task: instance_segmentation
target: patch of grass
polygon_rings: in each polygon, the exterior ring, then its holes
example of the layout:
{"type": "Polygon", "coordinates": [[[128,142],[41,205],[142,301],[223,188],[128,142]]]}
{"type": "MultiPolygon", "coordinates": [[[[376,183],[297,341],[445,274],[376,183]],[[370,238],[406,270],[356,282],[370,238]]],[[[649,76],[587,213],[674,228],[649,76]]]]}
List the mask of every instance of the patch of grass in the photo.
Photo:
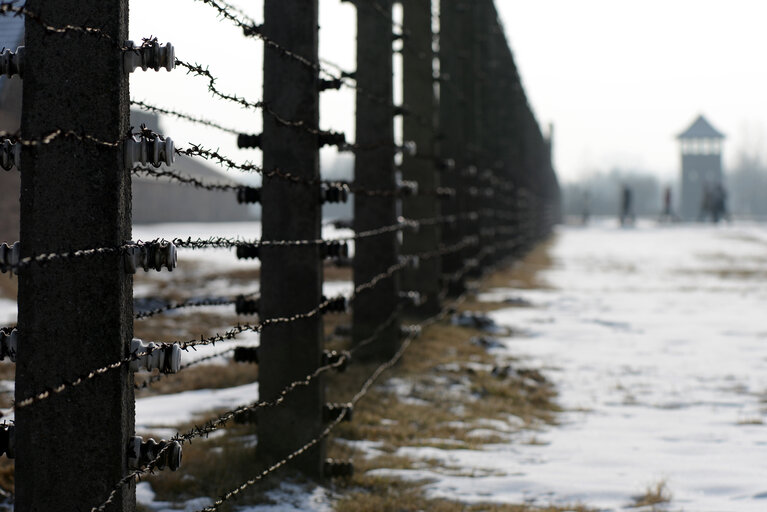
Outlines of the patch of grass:
{"type": "MultiPolygon", "coordinates": [[[[207,496],[215,499],[255,476],[264,469],[256,460],[255,447],[250,443],[255,427],[251,425],[242,425],[232,424],[227,430],[225,435],[195,441],[183,446],[183,459],[181,469],[175,472],[164,470],[146,478],[156,495],[156,500],[182,504],[186,500],[207,496]]],[[[264,503],[266,499],[264,493],[277,485],[281,477],[276,477],[255,485],[242,493],[241,497],[229,504],[224,505],[220,510],[227,512],[235,509],[237,504],[248,503],[264,503]]]]}
{"type": "Polygon", "coordinates": [[[5,274],[0,274],[0,297],[13,300],[17,300],[18,282],[18,277],[9,272],[5,274]]]}
{"type": "MultiPolygon", "coordinates": [[[[136,398],[160,394],[178,393],[184,391],[204,389],[223,389],[248,384],[257,380],[258,372],[258,365],[231,362],[225,365],[201,365],[189,368],[180,373],[162,378],[151,384],[149,388],[136,390],[136,398]]],[[[152,377],[148,374],[136,374],[135,383],[140,387],[152,377]]]]}
{"type": "MultiPolygon", "coordinates": [[[[483,334],[477,330],[441,323],[428,327],[413,343],[397,367],[387,374],[388,380],[374,387],[364,399],[357,404],[352,422],[339,425],[328,445],[329,456],[338,459],[353,459],[356,474],[348,480],[334,480],[335,490],[343,495],[335,505],[336,511],[486,511],[505,512],[587,510],[584,506],[540,507],[529,505],[469,505],[448,500],[436,500],[428,497],[424,489],[425,481],[413,481],[381,476],[370,471],[377,468],[405,470],[429,468],[443,473],[464,474],[465,468],[447,468],[443,461],[403,458],[395,454],[400,447],[431,447],[449,450],[462,449],[480,449],[489,444],[509,442],[509,431],[555,423],[558,410],[555,388],[540,371],[523,367],[513,358],[502,360],[482,347],[471,343],[470,338],[483,334]],[[358,453],[348,441],[375,442],[375,452],[358,453]],[[510,415],[521,419],[521,425],[509,421],[510,415]]],[[[515,280],[531,287],[540,285],[535,274],[537,270],[550,263],[545,248],[533,251],[530,265],[519,265],[490,276],[485,286],[498,287],[515,280]]],[[[356,363],[346,373],[329,380],[327,396],[330,401],[342,402],[349,399],[376,366],[356,363]]],[[[461,311],[483,311],[510,306],[502,303],[481,303],[471,299],[459,306],[461,311]]],[[[542,443],[531,435],[529,443],[542,443]]]]}
{"type": "Polygon", "coordinates": [[[9,493],[15,492],[15,461],[4,456],[0,458],[0,489],[9,493]]]}
{"type": "Polygon", "coordinates": [[[553,238],[536,246],[523,259],[504,269],[500,269],[483,279],[483,289],[510,287],[510,282],[515,287],[525,289],[546,289],[551,287],[540,275],[540,270],[549,268],[553,265],[554,261],[550,254],[550,250],[555,241],[553,238]]]}
{"type": "Polygon", "coordinates": [[[656,506],[670,503],[672,499],[672,495],[665,480],[661,480],[655,484],[648,486],[644,494],[634,497],[633,502],[630,506],[633,508],[650,507],[653,512],[657,510],[656,506]]]}
{"type": "MultiPolygon", "coordinates": [[[[400,363],[381,380],[355,408],[353,422],[339,424],[327,446],[328,456],[340,460],[353,459],[355,466],[355,477],[333,480],[333,489],[340,497],[333,507],[340,512],[391,511],[545,512],[588,511],[584,506],[546,507],[527,505],[472,505],[428,498],[424,486],[427,482],[386,477],[370,471],[379,468],[406,470],[432,469],[451,474],[465,474],[465,468],[447,467],[443,461],[405,458],[396,454],[398,448],[410,446],[446,449],[481,449],[488,444],[509,442],[510,431],[556,422],[556,390],[540,371],[522,367],[513,357],[502,361],[482,347],[469,342],[483,332],[442,323],[430,327],[414,342],[400,363]],[[354,441],[375,442],[378,450],[373,455],[356,450],[354,441]],[[495,366],[505,370],[493,373],[495,366]]],[[[148,478],[158,500],[176,502],[202,496],[217,497],[260,471],[255,457],[254,426],[233,424],[219,435],[184,446],[183,468],[177,472],[164,471],[148,478]]],[[[257,368],[249,365],[201,366],[155,384],[155,392],[172,393],[190,389],[230,387],[255,380],[257,368]]],[[[148,333],[165,332],[177,337],[210,332],[213,326],[235,324],[238,318],[222,309],[222,314],[179,315],[147,320],[137,325],[148,333]]],[[[530,252],[526,261],[488,277],[487,287],[517,286],[530,288],[544,286],[536,272],[550,263],[545,247],[530,252]]],[[[327,402],[344,402],[350,399],[377,366],[356,361],[344,373],[327,375],[327,402]]],[[[348,348],[349,340],[330,336],[337,326],[350,324],[349,315],[325,315],[324,322],[328,350],[348,348]]],[[[265,503],[266,493],[281,481],[282,475],[276,475],[250,489],[236,503],[265,503]]],[[[483,303],[470,299],[458,308],[463,311],[486,311],[514,306],[503,303],[483,303]]],[[[348,269],[326,268],[326,278],[351,279],[348,269]]],[[[257,277],[257,271],[251,276],[227,276],[232,281],[257,277]]],[[[530,443],[540,443],[533,435],[528,437],[530,443]]]]}
{"type": "Polygon", "coordinates": [[[429,499],[423,492],[422,483],[414,482],[404,482],[394,479],[381,479],[380,484],[371,489],[358,490],[346,495],[335,506],[335,512],[418,512],[422,511],[437,512],[588,512],[592,510],[582,506],[547,506],[492,504],[479,504],[469,505],[459,502],[440,499],[429,499]]]}

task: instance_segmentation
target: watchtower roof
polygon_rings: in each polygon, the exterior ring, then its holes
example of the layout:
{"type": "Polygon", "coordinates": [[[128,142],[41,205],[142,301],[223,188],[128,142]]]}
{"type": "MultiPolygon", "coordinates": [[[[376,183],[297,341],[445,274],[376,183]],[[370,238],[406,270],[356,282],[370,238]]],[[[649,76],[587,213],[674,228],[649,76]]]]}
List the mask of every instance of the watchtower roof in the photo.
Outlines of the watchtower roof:
{"type": "Polygon", "coordinates": [[[680,140],[691,139],[724,139],[725,135],[715,129],[703,115],[700,115],[686,131],[685,131],[676,137],[680,140]]]}

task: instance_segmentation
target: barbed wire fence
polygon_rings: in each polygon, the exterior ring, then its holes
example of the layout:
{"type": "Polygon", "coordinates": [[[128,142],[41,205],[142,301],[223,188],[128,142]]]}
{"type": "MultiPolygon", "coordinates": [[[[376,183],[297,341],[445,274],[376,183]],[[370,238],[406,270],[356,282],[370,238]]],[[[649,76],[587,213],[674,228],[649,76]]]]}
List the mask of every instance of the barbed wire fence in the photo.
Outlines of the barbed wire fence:
{"type": "Polygon", "coordinates": [[[3,135],[2,164],[21,171],[21,242],[0,249],[0,270],[19,274],[18,326],[1,329],[2,353],[16,362],[15,423],[4,427],[7,453],[15,456],[15,510],[134,510],[136,479],[157,469],[179,467],[182,445],[227,426],[237,416],[258,411],[258,457],[267,468],[233,487],[204,511],[216,510],[286,464],[316,478],[349,472],[350,464],[326,459],[325,440],[387,370],[397,364],[423,328],[443,320],[471,288],[471,280],[517,258],[548,234],[559,217],[559,187],[551,163],[551,146],[530,108],[493,0],[402,0],[402,22],[393,20],[394,0],[353,0],[357,13],[357,68],[352,73],[318,57],[319,1],[265,1],[263,25],[223,0],[194,0],[210,7],[212,16],[264,44],[263,99],[253,100],[219,89],[216,77],[203,65],[176,59],[174,48],[151,37],[136,45],[128,42],[128,0],[0,1],[0,15],[25,17],[26,45],[3,60],[3,74],[22,76],[24,87],[21,133],[3,135]],[[158,444],[134,437],[134,371],[159,370],[144,386],[224,354],[259,363],[259,401],[236,408],[158,444]],[[262,204],[261,239],[238,238],[131,240],[130,176],[147,176],[205,190],[233,192],[231,201],[262,204]],[[261,259],[259,291],[248,295],[183,300],[134,315],[131,276],[138,270],[173,270],[179,250],[233,250],[240,259],[261,259]],[[262,134],[241,133],[222,122],[129,98],[129,74],[139,68],[182,71],[206,81],[211,98],[263,113],[262,134]],[[258,314],[258,321],[236,324],[222,333],[169,343],[148,343],[133,339],[133,322],[177,310],[205,306],[235,307],[237,314],[258,314]],[[239,162],[222,152],[194,144],[176,149],[170,137],[129,126],[129,106],[235,135],[240,146],[261,148],[264,163],[239,162]],[[353,143],[343,134],[320,130],[319,94],[331,88],[349,88],[356,93],[356,132],[353,143]],[[208,161],[227,171],[261,174],[261,188],[203,181],[166,168],[178,154],[208,161]],[[374,362],[375,369],[347,405],[332,408],[325,399],[325,377],[355,361],[374,362]],[[327,144],[355,154],[354,182],[325,181],[320,178],[319,149],[327,144]],[[351,242],[354,289],[350,296],[323,297],[323,260],[348,259],[351,242]],[[322,238],[322,204],[346,201],[354,194],[353,236],[322,238]],[[332,312],[352,312],[351,344],[346,352],[325,350],[322,315],[332,312]],[[225,351],[181,365],[181,353],[214,344],[224,344],[225,351]],[[259,348],[244,351],[228,345],[244,332],[260,333],[259,348]],[[394,104],[394,64],[401,66],[403,105],[394,104]],[[395,140],[395,122],[402,122],[402,141],[395,140]]]}

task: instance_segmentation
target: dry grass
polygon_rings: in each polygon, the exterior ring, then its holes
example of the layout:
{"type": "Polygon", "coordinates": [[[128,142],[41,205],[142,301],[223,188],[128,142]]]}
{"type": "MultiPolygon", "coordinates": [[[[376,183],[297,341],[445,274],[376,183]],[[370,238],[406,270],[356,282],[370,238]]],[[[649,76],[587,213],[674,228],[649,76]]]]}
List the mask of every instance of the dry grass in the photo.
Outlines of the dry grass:
{"type": "Polygon", "coordinates": [[[15,464],[14,460],[10,459],[5,456],[0,457],[0,489],[8,493],[13,493],[15,489],[15,464]]]}
{"type": "MultiPolygon", "coordinates": [[[[424,482],[406,481],[369,474],[375,468],[400,469],[430,468],[436,471],[460,474],[464,468],[447,468],[441,461],[407,459],[394,455],[398,448],[408,446],[453,449],[481,449],[484,445],[509,441],[509,417],[513,415],[523,420],[523,428],[534,429],[543,423],[555,423],[557,407],[555,389],[539,371],[522,367],[513,359],[501,361],[481,347],[470,342],[471,337],[483,334],[476,330],[440,323],[427,329],[411,346],[400,363],[389,375],[389,384],[378,385],[356,406],[353,422],[340,424],[329,444],[329,456],[340,459],[354,459],[355,476],[347,480],[336,480],[336,489],[342,496],[335,506],[336,511],[495,511],[502,512],[587,510],[584,506],[552,507],[548,508],[525,505],[468,505],[453,501],[429,499],[424,492],[424,482]],[[376,441],[376,452],[363,455],[344,440],[376,441]],[[490,423],[481,420],[498,420],[505,428],[494,431],[490,423]],[[505,367],[511,370],[493,373],[492,369],[505,367]],[[481,427],[482,436],[475,435],[481,427]]],[[[491,275],[484,283],[486,288],[507,286],[511,282],[520,287],[542,287],[536,271],[551,263],[545,246],[532,251],[525,262],[491,275]]],[[[333,401],[346,401],[372,371],[372,366],[354,364],[342,378],[330,379],[327,396],[333,401]]],[[[469,300],[458,309],[465,311],[484,311],[510,306],[504,303],[481,303],[469,300]]],[[[528,443],[541,443],[532,434],[528,443]]]]}
{"type": "Polygon", "coordinates": [[[555,243],[554,238],[547,241],[538,245],[529,252],[525,258],[504,269],[502,269],[490,275],[483,281],[482,286],[486,289],[503,287],[507,287],[511,284],[517,288],[528,289],[545,289],[551,287],[540,275],[540,271],[549,268],[553,265],[554,261],[550,253],[550,249],[555,243]]]}
{"type": "Polygon", "coordinates": [[[165,376],[155,382],[148,388],[143,388],[143,383],[150,379],[152,375],[148,374],[136,375],[135,382],[141,389],[137,389],[136,398],[160,394],[168,394],[201,389],[223,389],[248,384],[257,380],[258,372],[257,365],[232,362],[226,365],[202,365],[189,368],[178,374],[165,376]]]}
{"type": "MultiPolygon", "coordinates": [[[[584,506],[538,507],[527,505],[468,505],[453,501],[430,499],[425,493],[423,483],[371,475],[370,471],[377,468],[408,469],[429,468],[458,475],[464,468],[447,468],[438,461],[407,459],[394,454],[402,446],[426,446],[449,449],[481,449],[485,444],[509,442],[510,415],[523,419],[519,428],[531,428],[530,443],[539,443],[533,432],[539,424],[556,422],[556,390],[539,371],[525,368],[512,358],[502,361],[468,340],[482,332],[442,323],[426,329],[386,378],[395,379],[378,383],[354,410],[354,422],[341,424],[328,442],[328,456],[340,459],[354,459],[356,476],[333,481],[333,489],[340,496],[334,506],[338,512],[436,511],[541,512],[588,511],[584,506]],[[369,459],[342,440],[366,440],[380,443],[380,454],[369,459]],[[495,430],[481,420],[498,420],[507,426],[495,430]],[[509,367],[512,371],[491,373],[495,366],[509,367]],[[406,396],[396,391],[406,386],[406,396]]],[[[217,497],[257,474],[261,469],[255,459],[255,426],[232,423],[222,434],[185,445],[183,466],[179,472],[162,471],[148,478],[158,501],[180,502],[202,496],[217,497]]],[[[136,323],[136,336],[158,341],[176,341],[219,332],[243,320],[225,307],[219,312],[207,310],[189,315],[163,315],[136,323]]],[[[257,367],[244,364],[196,367],[154,383],[151,390],[139,390],[137,396],[172,393],[195,389],[234,387],[257,379],[257,367]]],[[[505,287],[536,288],[545,287],[537,272],[551,264],[546,245],[534,249],[523,262],[487,277],[485,288],[505,287]]],[[[136,283],[150,285],[158,297],[179,301],[206,288],[193,262],[168,281],[138,274],[136,283]]],[[[328,375],[327,399],[332,402],[346,402],[373,371],[374,365],[354,363],[345,373],[328,375]]],[[[329,349],[344,349],[349,341],[330,337],[336,326],[350,323],[349,315],[326,315],[323,321],[329,349]]],[[[280,474],[246,491],[236,503],[264,503],[265,493],[281,481],[280,474]]],[[[215,276],[239,287],[258,281],[258,269],[215,276]]],[[[505,303],[483,303],[470,300],[459,307],[464,311],[486,311],[511,306],[505,303]]],[[[325,266],[325,280],[351,280],[350,269],[325,266]]],[[[0,464],[0,486],[13,485],[12,462],[0,464]]],[[[15,280],[0,288],[0,294],[15,293],[15,280]]],[[[5,370],[0,364],[0,379],[5,370]]]]}
{"type": "Polygon", "coordinates": [[[653,512],[657,510],[657,506],[666,504],[671,502],[672,496],[664,479],[655,484],[648,487],[643,495],[635,496],[632,505],[631,503],[631,508],[650,507],[653,512]]]}
{"type": "MultiPolygon", "coordinates": [[[[513,359],[499,361],[484,348],[471,343],[470,339],[482,332],[443,323],[429,328],[412,344],[401,363],[385,376],[409,387],[406,397],[397,392],[395,387],[382,381],[356,406],[353,422],[341,424],[328,444],[328,456],[338,459],[354,459],[356,477],[334,480],[334,490],[341,495],[335,506],[337,511],[495,511],[502,512],[587,510],[583,507],[547,508],[505,505],[467,505],[456,502],[428,499],[421,483],[370,475],[369,471],[378,468],[408,469],[429,468],[459,474],[464,468],[448,468],[433,460],[413,460],[394,455],[397,448],[405,446],[427,446],[449,449],[481,449],[485,444],[508,442],[508,429],[494,430],[479,419],[507,422],[510,415],[520,417],[525,428],[535,429],[540,423],[554,423],[558,409],[554,387],[538,371],[525,368],[513,359]],[[343,439],[380,442],[380,455],[367,459],[343,439]],[[498,365],[512,369],[494,376],[492,369],[498,365]]],[[[217,496],[256,474],[253,425],[233,425],[221,435],[185,446],[183,469],[177,473],[163,472],[149,479],[158,500],[175,501],[202,496],[217,496]]],[[[192,389],[230,387],[256,379],[256,368],[248,365],[230,365],[191,369],[155,384],[153,393],[169,393],[192,389]]],[[[232,316],[193,315],[167,317],[138,324],[149,333],[163,329],[197,333],[210,331],[212,325],[227,325],[232,316]]],[[[374,370],[376,365],[355,362],[345,373],[328,375],[327,400],[333,402],[346,402],[374,370]]],[[[489,276],[488,287],[503,286],[511,282],[533,287],[539,284],[535,273],[549,261],[545,251],[539,249],[530,253],[529,262],[489,276]]],[[[326,315],[323,321],[329,349],[344,349],[349,340],[331,337],[336,325],[349,325],[349,315],[326,315]]],[[[252,488],[238,503],[256,503],[265,501],[264,492],[274,485],[267,483],[252,488]]],[[[480,311],[510,306],[504,303],[486,304],[470,300],[459,308],[466,311],[480,311]]],[[[538,443],[531,434],[529,443],[538,443]]],[[[267,481],[279,482],[280,476],[267,481]]]]}
{"type": "MultiPolygon", "coordinates": [[[[182,468],[175,472],[165,470],[147,478],[158,500],[179,503],[203,496],[208,496],[214,499],[233,489],[237,485],[252,478],[264,469],[256,460],[254,437],[255,426],[232,424],[226,431],[226,435],[200,440],[184,445],[182,468]]],[[[279,477],[254,486],[243,493],[236,503],[264,503],[264,491],[275,487],[279,481],[279,477]]],[[[235,505],[226,505],[219,510],[226,512],[234,509],[235,505]]]]}
{"type": "Polygon", "coordinates": [[[0,298],[4,298],[9,299],[16,300],[17,296],[18,284],[18,278],[13,274],[9,272],[5,274],[0,274],[0,298]]]}

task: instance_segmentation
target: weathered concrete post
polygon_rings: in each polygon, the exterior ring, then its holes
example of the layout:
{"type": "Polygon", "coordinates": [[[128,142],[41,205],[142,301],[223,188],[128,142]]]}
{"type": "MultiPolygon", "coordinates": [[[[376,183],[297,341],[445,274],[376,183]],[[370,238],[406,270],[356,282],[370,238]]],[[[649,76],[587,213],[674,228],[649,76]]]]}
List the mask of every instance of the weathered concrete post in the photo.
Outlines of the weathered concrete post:
{"type": "MultiPolygon", "coordinates": [[[[462,47],[459,54],[460,64],[460,85],[464,99],[462,108],[465,142],[464,152],[466,159],[462,168],[463,180],[462,193],[466,193],[465,206],[467,213],[477,213],[487,201],[482,195],[481,174],[484,157],[483,136],[482,138],[484,120],[482,116],[481,73],[486,57],[481,52],[480,44],[481,34],[485,29],[480,18],[481,1],[460,3],[458,12],[460,23],[460,42],[462,47]]],[[[464,262],[471,260],[477,264],[468,274],[476,278],[481,272],[480,252],[482,248],[481,243],[463,250],[464,262]]],[[[471,236],[480,236],[483,219],[479,216],[465,220],[465,234],[471,236]]]]}
{"type": "MultiPolygon", "coordinates": [[[[404,32],[408,49],[403,52],[403,88],[404,102],[407,112],[403,120],[403,139],[416,142],[418,154],[434,156],[435,148],[436,126],[423,124],[435,120],[436,103],[433,80],[433,44],[431,0],[403,0],[404,32]]],[[[405,197],[402,201],[403,215],[409,219],[427,219],[439,216],[440,212],[439,198],[432,193],[440,184],[435,160],[405,154],[402,165],[402,179],[418,183],[419,190],[426,193],[413,197],[405,197]]],[[[417,269],[408,269],[403,273],[402,290],[418,291],[425,303],[418,308],[409,311],[429,316],[441,310],[439,295],[441,288],[441,262],[439,258],[422,261],[417,269]]],[[[403,236],[402,252],[407,255],[436,250],[440,242],[441,225],[422,226],[418,232],[406,231],[403,236]]]]}
{"type": "MultiPolygon", "coordinates": [[[[355,187],[370,190],[395,190],[393,101],[392,0],[377,0],[379,11],[370,0],[357,1],[357,61],[356,134],[355,187]]],[[[396,311],[399,299],[399,276],[395,275],[391,278],[380,281],[374,288],[360,294],[353,303],[353,340],[356,344],[367,338],[396,311]]],[[[355,288],[398,263],[398,234],[393,231],[376,236],[356,240],[353,270],[355,288]]],[[[354,228],[357,233],[393,224],[397,221],[397,200],[393,195],[373,196],[357,193],[354,202],[354,228]]],[[[392,322],[383,331],[376,342],[366,346],[360,355],[361,358],[387,358],[395,353],[399,345],[399,322],[392,322]]]]}
{"type": "MultiPolygon", "coordinates": [[[[120,142],[128,132],[129,93],[120,48],[128,33],[128,0],[29,0],[25,6],[52,26],[87,26],[100,30],[102,35],[66,31],[62,33],[46,32],[42,25],[27,15],[22,130],[25,139],[38,139],[58,128],[86,134],[114,145],[105,145],[69,137],[58,137],[49,143],[25,148],[21,159],[21,234],[22,256],[100,247],[119,247],[131,238],[131,197],[130,172],[124,164],[120,142]]],[[[16,511],[88,510],[105,498],[127,471],[127,447],[134,430],[133,376],[125,366],[62,393],[16,411],[16,511]]],[[[20,269],[18,325],[21,337],[17,357],[15,397],[18,401],[127,356],[132,335],[132,277],[126,273],[120,252],[31,266],[20,269]]],[[[132,483],[125,485],[107,510],[132,511],[135,507],[135,489],[132,483]]]]}
{"type": "MultiPolygon", "coordinates": [[[[307,130],[281,125],[273,115],[265,111],[263,125],[263,165],[266,170],[281,169],[306,180],[314,180],[313,185],[297,184],[277,178],[263,180],[262,199],[262,240],[313,240],[321,238],[321,212],[319,174],[319,137],[307,130]]],[[[321,303],[322,291],[322,267],[319,247],[315,245],[285,247],[264,246],[261,250],[261,314],[264,319],[287,316],[310,311],[321,303]]],[[[259,374],[260,396],[267,400],[273,399],[292,382],[303,379],[321,365],[323,344],[321,314],[310,318],[265,327],[261,335],[259,374]]],[[[281,406],[260,411],[258,422],[258,451],[267,461],[279,460],[321,433],[324,386],[322,379],[316,379],[310,386],[295,389],[281,406]]],[[[285,55],[270,45],[265,45],[263,98],[269,109],[283,119],[304,122],[307,127],[319,127],[319,71],[285,55]]],[[[318,0],[267,0],[264,7],[264,34],[280,46],[313,62],[318,62],[318,0]]],[[[296,467],[312,476],[321,476],[325,444],[320,443],[295,461],[296,467]]]]}
{"type": "Polygon", "coordinates": [[[479,76],[482,124],[481,122],[483,155],[482,164],[482,187],[492,194],[481,207],[482,213],[483,245],[494,245],[494,249],[487,259],[488,263],[494,263],[503,258],[504,229],[506,213],[505,205],[509,202],[510,184],[504,159],[505,141],[503,137],[503,113],[506,107],[507,97],[503,92],[505,84],[500,64],[499,46],[502,42],[501,29],[493,0],[481,0],[479,7],[479,57],[481,64],[479,76]]]}
{"type": "MultiPolygon", "coordinates": [[[[456,190],[455,198],[443,202],[442,214],[458,216],[467,213],[468,195],[465,184],[464,173],[468,159],[466,153],[466,129],[464,113],[468,99],[465,95],[462,86],[463,69],[461,55],[465,50],[462,18],[466,4],[461,0],[440,0],[440,25],[439,48],[440,75],[439,126],[439,148],[438,153],[441,160],[453,164],[442,174],[442,184],[456,190]]],[[[445,224],[442,233],[443,242],[447,245],[457,244],[468,232],[468,224],[465,218],[452,223],[445,224]]],[[[444,279],[450,279],[464,266],[464,255],[461,251],[445,255],[442,259],[442,270],[444,279]]],[[[458,295],[465,290],[465,282],[463,278],[445,283],[450,295],[458,295]]]]}

